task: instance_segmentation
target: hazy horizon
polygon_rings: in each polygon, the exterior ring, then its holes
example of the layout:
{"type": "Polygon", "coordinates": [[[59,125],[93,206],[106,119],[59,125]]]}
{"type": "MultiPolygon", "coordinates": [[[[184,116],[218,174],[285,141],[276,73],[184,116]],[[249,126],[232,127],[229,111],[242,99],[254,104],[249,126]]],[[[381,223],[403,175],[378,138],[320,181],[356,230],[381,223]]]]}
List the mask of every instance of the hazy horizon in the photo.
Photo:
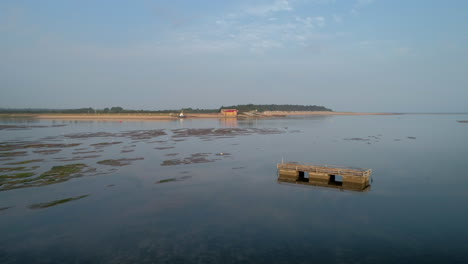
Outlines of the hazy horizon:
{"type": "Polygon", "coordinates": [[[222,106],[242,104],[291,104],[324,106],[336,111],[375,112],[468,112],[468,76],[468,41],[466,12],[468,5],[467,1],[406,1],[360,0],[350,1],[328,0],[218,1],[22,1],[6,0],[0,3],[0,85],[1,89],[0,108],[53,108],[57,109],[89,107],[100,108],[118,106],[128,109],[179,109],[183,107],[214,109],[222,106]]]}

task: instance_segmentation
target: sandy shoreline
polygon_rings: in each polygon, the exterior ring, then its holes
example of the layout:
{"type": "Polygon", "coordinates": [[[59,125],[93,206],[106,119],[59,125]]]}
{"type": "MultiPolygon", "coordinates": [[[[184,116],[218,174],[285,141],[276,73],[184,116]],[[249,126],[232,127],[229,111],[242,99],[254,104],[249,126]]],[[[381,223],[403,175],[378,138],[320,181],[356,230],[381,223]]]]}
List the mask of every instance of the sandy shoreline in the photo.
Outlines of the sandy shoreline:
{"type": "MultiPolygon", "coordinates": [[[[171,114],[14,114],[2,115],[3,118],[24,118],[58,120],[86,120],[109,121],[122,121],[126,120],[135,121],[166,121],[179,119],[177,113],[171,114]]],[[[395,115],[395,113],[374,113],[352,112],[338,112],[316,111],[268,111],[261,113],[250,113],[240,114],[237,118],[268,118],[292,116],[311,115],[354,115],[352,116],[361,115],[395,115]]],[[[225,118],[221,113],[206,113],[202,114],[194,113],[195,114],[187,113],[187,119],[196,118],[225,118]]]]}
{"type": "Polygon", "coordinates": [[[380,113],[360,112],[338,112],[318,111],[266,111],[262,114],[269,116],[285,115],[287,116],[308,115],[395,115],[399,113],[380,113]]]}

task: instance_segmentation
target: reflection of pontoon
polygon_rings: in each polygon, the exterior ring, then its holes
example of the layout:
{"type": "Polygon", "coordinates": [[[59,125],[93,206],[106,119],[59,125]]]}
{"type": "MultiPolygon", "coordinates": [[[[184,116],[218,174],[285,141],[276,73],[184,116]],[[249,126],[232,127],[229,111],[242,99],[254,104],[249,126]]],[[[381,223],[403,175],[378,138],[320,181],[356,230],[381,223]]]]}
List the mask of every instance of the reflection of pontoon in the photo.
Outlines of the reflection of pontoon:
{"type": "Polygon", "coordinates": [[[333,167],[321,165],[300,164],[291,162],[287,163],[281,163],[277,165],[278,171],[278,181],[283,182],[302,184],[351,190],[358,191],[366,191],[370,189],[370,178],[372,170],[368,169],[350,168],[342,168],[334,166],[333,167]]]}

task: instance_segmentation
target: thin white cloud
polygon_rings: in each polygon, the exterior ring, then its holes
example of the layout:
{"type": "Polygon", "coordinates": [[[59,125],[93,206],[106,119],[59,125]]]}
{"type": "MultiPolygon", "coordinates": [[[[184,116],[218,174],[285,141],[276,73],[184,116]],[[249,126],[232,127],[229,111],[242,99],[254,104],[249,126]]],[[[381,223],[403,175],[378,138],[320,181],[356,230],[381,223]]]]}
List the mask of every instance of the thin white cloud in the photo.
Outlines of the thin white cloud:
{"type": "Polygon", "coordinates": [[[304,2],[314,4],[335,4],[336,2],[336,0],[304,0],[304,2]]]}
{"type": "Polygon", "coordinates": [[[314,19],[316,23],[319,27],[323,27],[325,24],[325,18],[321,16],[317,16],[319,17],[315,17],[314,19]]]}
{"type": "Polygon", "coordinates": [[[310,28],[314,27],[313,19],[310,17],[303,18],[299,17],[297,17],[294,19],[298,22],[302,23],[305,27],[310,28]]]}
{"type": "Polygon", "coordinates": [[[248,15],[264,16],[277,12],[288,11],[292,11],[293,9],[289,2],[286,0],[278,0],[268,5],[255,6],[247,8],[245,11],[248,15]]]}
{"type": "Polygon", "coordinates": [[[310,28],[314,28],[315,26],[322,27],[325,25],[325,18],[321,16],[316,16],[318,17],[307,17],[303,18],[301,17],[297,17],[294,19],[298,22],[302,23],[305,27],[310,28]]]}
{"type": "Polygon", "coordinates": [[[411,48],[407,47],[400,47],[396,49],[397,54],[402,55],[407,55],[411,53],[411,48]]]}
{"type": "Polygon", "coordinates": [[[342,21],[342,17],[338,15],[334,14],[332,16],[334,22],[337,23],[341,23],[342,21]]]}
{"type": "Polygon", "coordinates": [[[194,53],[201,52],[225,52],[248,51],[258,53],[262,53],[272,50],[287,48],[300,48],[308,46],[312,43],[324,38],[325,35],[318,32],[321,28],[325,27],[327,21],[324,16],[300,16],[293,9],[289,1],[285,0],[277,0],[267,5],[248,7],[250,8],[241,8],[236,12],[229,12],[212,20],[212,24],[208,24],[201,27],[182,30],[179,30],[166,37],[165,45],[184,50],[189,50],[194,53]]]}
{"type": "Polygon", "coordinates": [[[371,0],[357,0],[356,5],[362,6],[371,4],[375,1],[371,0]]]}
{"type": "Polygon", "coordinates": [[[357,0],[353,6],[350,11],[350,14],[354,16],[358,16],[361,9],[367,6],[372,4],[375,1],[373,0],[357,0]]]}

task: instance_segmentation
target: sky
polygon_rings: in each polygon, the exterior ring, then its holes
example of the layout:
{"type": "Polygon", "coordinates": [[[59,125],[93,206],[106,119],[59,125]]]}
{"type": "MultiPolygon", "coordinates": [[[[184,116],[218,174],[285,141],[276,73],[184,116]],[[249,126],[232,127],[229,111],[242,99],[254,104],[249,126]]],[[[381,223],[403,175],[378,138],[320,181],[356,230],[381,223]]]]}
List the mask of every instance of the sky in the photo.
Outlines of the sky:
{"type": "Polygon", "coordinates": [[[243,1],[173,0],[167,1],[79,0],[1,0],[0,5],[0,108],[72,108],[91,107],[99,109],[116,106],[132,109],[162,110],[186,107],[209,108],[239,104],[287,104],[322,105],[337,111],[378,112],[468,112],[468,0],[277,0],[243,1]]]}

